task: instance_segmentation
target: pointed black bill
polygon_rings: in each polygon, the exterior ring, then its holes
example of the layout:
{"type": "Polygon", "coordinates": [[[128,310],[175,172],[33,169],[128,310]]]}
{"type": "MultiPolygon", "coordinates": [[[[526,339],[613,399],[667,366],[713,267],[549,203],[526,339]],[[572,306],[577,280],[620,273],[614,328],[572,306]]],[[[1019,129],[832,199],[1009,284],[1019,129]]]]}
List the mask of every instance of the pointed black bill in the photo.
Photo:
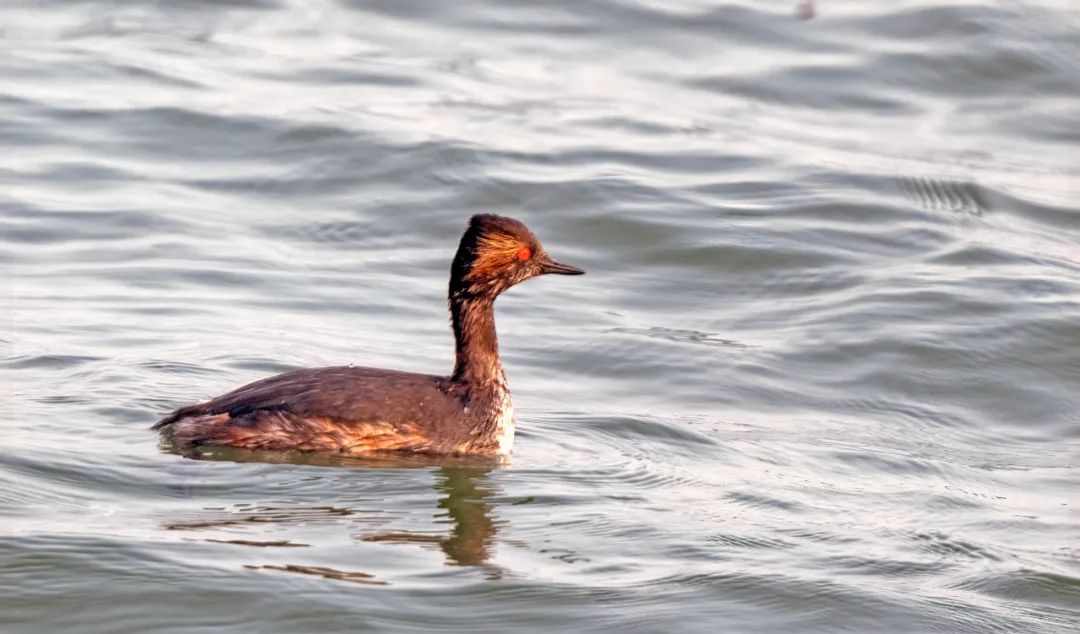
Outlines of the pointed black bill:
{"type": "Polygon", "coordinates": [[[583,275],[585,271],[576,267],[560,263],[550,259],[548,259],[541,263],[541,274],[583,275]]]}

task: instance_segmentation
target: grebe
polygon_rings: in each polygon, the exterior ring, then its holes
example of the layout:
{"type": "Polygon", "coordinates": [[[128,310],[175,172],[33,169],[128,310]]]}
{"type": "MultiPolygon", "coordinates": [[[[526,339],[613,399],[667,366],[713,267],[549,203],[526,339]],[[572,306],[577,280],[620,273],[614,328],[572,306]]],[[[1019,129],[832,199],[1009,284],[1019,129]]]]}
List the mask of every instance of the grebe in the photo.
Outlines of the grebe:
{"type": "Polygon", "coordinates": [[[515,284],[543,274],[581,275],[584,270],[553,261],[523,222],[489,213],[472,216],[452,262],[448,298],[457,356],[452,374],[446,377],[351,366],[303,369],[260,380],[208,401],[179,408],[153,426],[155,430],[170,428],[174,442],[184,446],[215,445],[252,449],[336,452],[353,455],[367,455],[393,451],[448,455],[454,454],[509,455],[514,440],[514,413],[498,351],[493,305],[497,296],[515,284]]]}

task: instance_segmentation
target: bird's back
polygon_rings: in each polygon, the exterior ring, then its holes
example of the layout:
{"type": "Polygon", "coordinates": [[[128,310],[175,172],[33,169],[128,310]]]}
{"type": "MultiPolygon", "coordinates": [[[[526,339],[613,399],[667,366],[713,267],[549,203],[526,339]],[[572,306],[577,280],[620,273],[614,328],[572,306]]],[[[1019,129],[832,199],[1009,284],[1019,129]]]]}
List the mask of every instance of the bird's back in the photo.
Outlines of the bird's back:
{"type": "Polygon", "coordinates": [[[171,428],[175,441],[188,445],[229,445],[253,449],[323,451],[363,454],[384,451],[411,451],[437,453],[454,453],[473,439],[468,413],[469,389],[444,377],[370,368],[343,366],[298,370],[257,381],[205,402],[180,408],[156,424],[154,429],[171,428]]]}

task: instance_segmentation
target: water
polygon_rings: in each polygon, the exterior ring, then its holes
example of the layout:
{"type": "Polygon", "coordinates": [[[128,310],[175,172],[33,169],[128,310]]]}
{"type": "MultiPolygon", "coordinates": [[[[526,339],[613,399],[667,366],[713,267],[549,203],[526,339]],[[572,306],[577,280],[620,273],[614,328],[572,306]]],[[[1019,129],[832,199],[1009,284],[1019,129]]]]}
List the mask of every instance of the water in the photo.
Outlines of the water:
{"type": "Polygon", "coordinates": [[[6,2],[0,12],[0,397],[0,629],[6,632],[370,631],[549,632],[1067,632],[1080,620],[1076,463],[1080,430],[1080,15],[1073,0],[991,2],[818,0],[813,19],[797,19],[798,3],[617,0],[553,3],[250,0],[74,2],[6,2]],[[585,277],[534,280],[500,298],[497,318],[520,428],[512,463],[406,460],[371,462],[219,451],[195,461],[170,453],[146,427],[168,410],[288,368],[351,363],[443,374],[452,360],[444,296],[449,260],[469,213],[501,212],[526,220],[557,258],[589,270],[585,277]]]}

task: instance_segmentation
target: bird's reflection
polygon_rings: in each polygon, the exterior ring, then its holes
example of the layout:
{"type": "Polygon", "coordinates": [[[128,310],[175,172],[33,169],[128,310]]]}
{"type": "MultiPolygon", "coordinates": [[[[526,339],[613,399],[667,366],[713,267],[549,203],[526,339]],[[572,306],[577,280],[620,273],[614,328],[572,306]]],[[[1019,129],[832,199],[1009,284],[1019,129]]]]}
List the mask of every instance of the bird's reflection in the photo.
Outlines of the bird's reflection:
{"type": "MultiPolygon", "coordinates": [[[[448,565],[482,566],[498,574],[498,569],[489,563],[500,522],[494,517],[492,504],[487,500],[497,493],[487,477],[501,463],[487,459],[432,459],[416,456],[396,457],[369,460],[312,454],[293,454],[245,451],[228,448],[189,454],[172,469],[178,477],[170,486],[174,493],[187,497],[198,497],[200,487],[196,485],[200,461],[264,462],[359,468],[432,468],[437,499],[436,523],[450,524],[448,532],[397,530],[368,530],[355,535],[360,541],[399,544],[414,544],[441,549],[448,565]]],[[[164,529],[178,531],[218,531],[230,534],[204,541],[248,546],[304,548],[318,545],[279,539],[272,540],[230,539],[238,531],[248,538],[251,531],[263,531],[270,526],[296,525],[303,526],[327,522],[370,525],[389,523],[395,516],[382,509],[360,508],[340,503],[334,505],[314,506],[285,506],[278,504],[238,504],[229,509],[220,507],[206,508],[183,520],[165,522],[164,529]]],[[[246,566],[298,572],[348,580],[365,573],[340,571],[318,568],[318,573],[310,573],[314,568],[298,565],[246,566]]]]}
{"type": "Polygon", "coordinates": [[[445,496],[439,499],[438,507],[451,519],[452,527],[449,535],[430,534],[417,532],[391,532],[368,534],[361,536],[364,541],[375,542],[414,543],[438,545],[446,555],[448,563],[459,565],[481,565],[488,561],[497,527],[491,512],[491,505],[483,501],[492,494],[485,480],[491,469],[459,468],[444,467],[436,470],[437,482],[434,488],[445,496]]]}

